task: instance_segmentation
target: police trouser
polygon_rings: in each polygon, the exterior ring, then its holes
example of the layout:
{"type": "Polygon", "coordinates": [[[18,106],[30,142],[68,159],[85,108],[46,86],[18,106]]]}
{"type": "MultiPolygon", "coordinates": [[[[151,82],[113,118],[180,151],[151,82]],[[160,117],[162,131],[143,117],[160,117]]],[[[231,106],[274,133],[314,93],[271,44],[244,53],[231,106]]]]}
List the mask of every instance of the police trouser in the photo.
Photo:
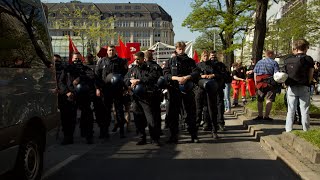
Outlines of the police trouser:
{"type": "Polygon", "coordinates": [[[179,130],[179,114],[181,113],[182,105],[185,107],[184,112],[186,113],[185,120],[188,126],[188,130],[191,135],[197,135],[196,118],[195,108],[196,108],[194,95],[193,91],[191,91],[186,94],[182,94],[178,88],[174,87],[170,86],[172,87],[168,87],[168,91],[169,95],[168,97],[169,101],[167,119],[168,117],[168,125],[170,129],[171,135],[171,136],[175,136],[178,134],[179,130]]]}
{"type": "Polygon", "coordinates": [[[118,125],[120,128],[120,132],[122,132],[124,127],[125,120],[124,116],[124,112],[123,97],[122,92],[113,92],[109,90],[105,90],[104,93],[104,101],[106,109],[105,114],[106,112],[106,122],[108,127],[109,127],[111,120],[111,115],[113,103],[115,108],[116,114],[116,118],[118,125]]]}
{"type": "Polygon", "coordinates": [[[197,87],[196,92],[196,101],[197,111],[196,109],[197,115],[197,120],[201,122],[202,114],[207,127],[212,127],[214,132],[216,132],[218,127],[217,122],[217,110],[218,112],[217,103],[217,92],[212,91],[208,92],[206,92],[206,90],[200,87],[197,87]]]}
{"type": "Polygon", "coordinates": [[[138,131],[142,134],[142,138],[145,138],[146,136],[145,128],[148,126],[150,135],[153,140],[158,140],[160,137],[160,132],[158,127],[159,125],[158,121],[156,118],[156,111],[152,103],[152,99],[148,100],[138,98],[140,97],[136,97],[134,98],[133,107],[133,112],[135,124],[138,131]]]}
{"type": "Polygon", "coordinates": [[[225,125],[224,114],[224,109],[225,111],[224,104],[224,96],[223,87],[219,87],[217,93],[217,105],[218,111],[217,116],[218,114],[217,120],[218,124],[225,125]]]}
{"type": "Polygon", "coordinates": [[[156,91],[158,92],[155,92],[153,97],[151,101],[151,104],[153,111],[155,122],[155,127],[159,128],[158,129],[159,135],[161,131],[161,120],[162,122],[161,115],[161,109],[160,105],[162,100],[162,92],[160,91],[156,91]]]}
{"type": "Polygon", "coordinates": [[[80,124],[81,134],[87,137],[92,137],[93,135],[93,122],[94,120],[93,115],[93,111],[91,108],[91,102],[92,102],[91,98],[87,97],[90,95],[86,96],[82,96],[78,97],[78,101],[77,102],[78,106],[81,111],[80,124]]]}
{"type": "Polygon", "coordinates": [[[106,112],[106,108],[104,104],[104,99],[101,97],[94,97],[93,102],[94,110],[96,121],[100,128],[104,129],[108,128],[109,124],[107,122],[106,112]]]}
{"type": "Polygon", "coordinates": [[[75,102],[67,100],[67,96],[65,94],[62,99],[61,97],[61,103],[60,110],[61,120],[62,130],[64,134],[64,137],[73,137],[74,132],[75,128],[76,121],[77,115],[77,107],[75,102]]]}

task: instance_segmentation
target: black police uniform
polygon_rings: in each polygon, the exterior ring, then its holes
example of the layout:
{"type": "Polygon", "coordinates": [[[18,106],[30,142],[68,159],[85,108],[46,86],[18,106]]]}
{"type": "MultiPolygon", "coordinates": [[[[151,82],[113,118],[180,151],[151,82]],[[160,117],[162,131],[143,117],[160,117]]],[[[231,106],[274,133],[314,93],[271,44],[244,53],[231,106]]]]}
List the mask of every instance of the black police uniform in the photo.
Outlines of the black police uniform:
{"type": "MultiPolygon", "coordinates": [[[[160,134],[162,133],[161,130],[161,120],[162,122],[161,115],[161,110],[160,105],[163,98],[162,89],[164,87],[159,87],[159,85],[157,84],[155,89],[153,97],[154,97],[152,102],[152,106],[154,110],[155,120],[157,122],[157,126],[159,129],[160,134]]],[[[163,71],[160,65],[158,65],[155,61],[149,60],[150,61],[146,61],[147,66],[154,72],[157,80],[159,80],[160,77],[163,76],[163,71]]]]}
{"type": "Polygon", "coordinates": [[[146,137],[145,128],[147,124],[149,128],[150,137],[151,135],[152,140],[158,142],[160,137],[159,129],[158,126],[159,126],[156,114],[157,109],[154,109],[154,97],[156,88],[155,85],[158,79],[158,76],[156,71],[145,63],[140,65],[136,65],[131,68],[125,77],[125,82],[127,86],[131,86],[130,79],[140,79],[140,83],[133,88],[133,98],[134,100],[132,105],[133,107],[133,113],[138,132],[142,134],[141,140],[136,145],[141,145],[146,144],[146,137]]]}
{"type": "Polygon", "coordinates": [[[81,135],[87,138],[88,143],[92,143],[93,131],[93,112],[90,106],[93,98],[95,94],[94,78],[94,74],[93,70],[86,66],[82,64],[81,60],[75,61],[64,69],[60,77],[60,90],[63,95],[63,104],[61,109],[61,113],[63,117],[61,120],[62,125],[65,138],[63,143],[69,144],[73,142],[73,135],[75,127],[78,107],[81,111],[81,117],[80,121],[81,135]],[[74,95],[71,97],[67,97],[67,92],[71,92],[74,95]],[[78,80],[78,82],[75,81],[78,80]]]}
{"type": "Polygon", "coordinates": [[[205,129],[212,130],[213,133],[216,133],[218,128],[217,119],[217,96],[218,82],[220,79],[220,75],[218,69],[214,66],[210,60],[207,61],[198,63],[197,65],[198,67],[201,71],[201,75],[206,75],[213,74],[215,75],[214,79],[203,79],[199,80],[198,85],[195,90],[196,94],[197,120],[197,124],[201,124],[200,123],[202,119],[202,114],[204,114],[204,121],[206,122],[205,127],[206,125],[205,129]]]}
{"type": "MultiPolygon", "coordinates": [[[[58,61],[55,61],[56,77],[57,84],[58,90],[59,91],[59,83],[60,77],[65,67],[64,61],[63,63],[61,60],[57,60],[58,61]]],[[[61,108],[61,104],[63,100],[61,99],[63,99],[61,94],[59,92],[58,96],[58,106],[59,110],[61,108]]]]}
{"type": "Polygon", "coordinates": [[[225,87],[225,83],[227,78],[228,80],[229,73],[228,73],[226,65],[218,60],[217,58],[210,59],[212,62],[213,66],[215,66],[218,70],[220,73],[222,77],[218,81],[219,87],[217,93],[217,99],[218,115],[217,119],[220,130],[225,130],[224,127],[225,126],[224,113],[225,108],[224,105],[224,94],[223,90],[225,87]]]}
{"type": "MultiPolygon", "coordinates": [[[[171,135],[169,139],[168,143],[177,143],[178,139],[177,135],[179,131],[179,113],[182,113],[181,109],[184,107],[184,112],[186,112],[185,116],[185,120],[188,126],[188,130],[191,135],[192,141],[198,140],[197,134],[196,119],[196,114],[195,112],[196,108],[194,96],[192,89],[186,92],[182,93],[179,88],[179,83],[172,80],[172,76],[177,76],[181,77],[184,76],[191,75],[193,81],[197,81],[200,76],[200,71],[197,67],[194,60],[190,58],[185,54],[183,54],[169,59],[164,68],[163,69],[164,76],[169,83],[168,89],[169,95],[169,101],[167,119],[168,117],[168,125],[170,129],[171,135]]],[[[184,84],[187,85],[187,83],[184,84]]]]}
{"type": "Polygon", "coordinates": [[[97,63],[95,71],[96,77],[97,75],[96,85],[102,92],[104,100],[104,107],[102,107],[98,111],[106,114],[105,119],[99,122],[100,129],[107,132],[104,134],[108,134],[108,130],[111,120],[111,112],[113,103],[114,103],[118,124],[120,128],[120,136],[124,138],[124,124],[125,122],[123,106],[123,98],[124,86],[119,86],[115,87],[110,83],[106,81],[107,76],[111,74],[111,73],[119,75],[123,78],[128,71],[128,64],[126,59],[119,58],[117,55],[111,58],[107,57],[100,59],[97,63]]]}

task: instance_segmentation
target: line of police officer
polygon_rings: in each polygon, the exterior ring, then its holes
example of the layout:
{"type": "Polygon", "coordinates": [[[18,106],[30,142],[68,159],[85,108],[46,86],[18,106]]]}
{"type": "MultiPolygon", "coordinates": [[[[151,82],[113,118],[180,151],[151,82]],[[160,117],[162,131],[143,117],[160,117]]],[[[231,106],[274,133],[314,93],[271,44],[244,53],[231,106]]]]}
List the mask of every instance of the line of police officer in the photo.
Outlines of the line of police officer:
{"type": "Polygon", "coordinates": [[[120,128],[120,137],[124,139],[124,111],[123,98],[125,93],[131,93],[133,101],[132,106],[136,128],[141,135],[140,141],[137,142],[137,146],[146,144],[146,134],[145,129],[148,125],[151,141],[157,145],[160,145],[161,120],[161,111],[160,107],[161,97],[161,89],[166,88],[168,91],[168,99],[169,101],[167,114],[168,124],[170,131],[170,135],[168,143],[178,143],[179,122],[180,116],[188,126],[188,130],[191,136],[191,142],[200,142],[197,134],[198,128],[197,123],[201,121],[202,114],[205,114],[207,125],[211,124],[213,137],[218,138],[217,132],[218,128],[224,129],[224,121],[223,116],[224,108],[223,102],[224,74],[226,67],[216,59],[214,51],[210,60],[206,60],[196,65],[195,61],[188,57],[185,53],[185,43],[179,41],[176,45],[177,56],[169,59],[162,71],[160,66],[153,61],[152,53],[146,52],[146,58],[144,52],[139,52],[135,54],[135,60],[136,64],[128,71],[128,65],[127,60],[117,57],[115,50],[115,46],[109,46],[107,52],[107,56],[98,61],[94,72],[87,66],[82,64],[80,53],[73,54],[72,59],[72,63],[61,69],[61,63],[56,63],[57,75],[59,90],[59,100],[61,116],[61,122],[64,134],[64,138],[61,144],[69,144],[73,143],[73,139],[78,107],[81,111],[81,118],[80,122],[81,136],[86,138],[88,144],[93,143],[93,111],[89,105],[93,102],[96,120],[100,128],[100,138],[109,138],[109,132],[108,131],[111,120],[111,110],[113,103],[115,107],[117,123],[120,128]],[[194,89],[194,84],[197,85],[194,89]]]}

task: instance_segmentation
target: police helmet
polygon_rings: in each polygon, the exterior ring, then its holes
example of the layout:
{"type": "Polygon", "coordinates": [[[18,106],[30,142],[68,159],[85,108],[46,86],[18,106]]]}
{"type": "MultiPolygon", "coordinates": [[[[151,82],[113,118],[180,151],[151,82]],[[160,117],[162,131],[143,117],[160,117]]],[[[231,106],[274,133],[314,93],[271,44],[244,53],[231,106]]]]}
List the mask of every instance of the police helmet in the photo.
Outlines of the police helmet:
{"type": "Polygon", "coordinates": [[[184,84],[179,84],[179,88],[181,92],[185,94],[189,92],[193,89],[193,82],[192,81],[188,81],[184,84]]]}
{"type": "Polygon", "coordinates": [[[158,88],[163,89],[165,89],[167,87],[167,83],[166,79],[162,76],[160,76],[157,82],[157,84],[158,88]]]}
{"type": "Polygon", "coordinates": [[[213,79],[203,79],[199,80],[198,84],[199,86],[207,91],[217,91],[218,87],[218,86],[217,82],[213,79]]]}
{"type": "Polygon", "coordinates": [[[276,72],[273,76],[274,80],[278,83],[283,83],[287,80],[288,76],[288,74],[284,72],[276,72]]]}
{"type": "Polygon", "coordinates": [[[82,95],[88,93],[89,91],[90,90],[88,85],[82,83],[78,83],[80,84],[77,84],[75,88],[75,92],[80,95],[82,95]]]}
{"type": "Polygon", "coordinates": [[[123,78],[121,74],[116,74],[110,73],[110,75],[109,73],[105,79],[105,83],[110,84],[114,87],[122,87],[124,83],[124,82],[123,78]]]}
{"type": "Polygon", "coordinates": [[[144,85],[140,84],[137,84],[133,89],[133,94],[139,97],[143,97],[146,93],[146,89],[144,85]]]}

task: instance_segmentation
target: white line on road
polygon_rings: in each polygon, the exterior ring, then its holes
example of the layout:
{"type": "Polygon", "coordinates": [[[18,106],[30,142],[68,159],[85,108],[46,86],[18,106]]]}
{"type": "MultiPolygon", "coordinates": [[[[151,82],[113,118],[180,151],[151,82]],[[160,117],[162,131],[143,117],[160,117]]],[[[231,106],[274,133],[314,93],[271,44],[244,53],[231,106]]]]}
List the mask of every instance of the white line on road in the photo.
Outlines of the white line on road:
{"type": "Polygon", "coordinates": [[[78,155],[72,155],[63,161],[59,163],[58,164],[47,171],[46,171],[42,177],[42,179],[45,179],[53,174],[58,171],[65,166],[70,163],[74,160],[78,158],[80,156],[78,155]]]}

